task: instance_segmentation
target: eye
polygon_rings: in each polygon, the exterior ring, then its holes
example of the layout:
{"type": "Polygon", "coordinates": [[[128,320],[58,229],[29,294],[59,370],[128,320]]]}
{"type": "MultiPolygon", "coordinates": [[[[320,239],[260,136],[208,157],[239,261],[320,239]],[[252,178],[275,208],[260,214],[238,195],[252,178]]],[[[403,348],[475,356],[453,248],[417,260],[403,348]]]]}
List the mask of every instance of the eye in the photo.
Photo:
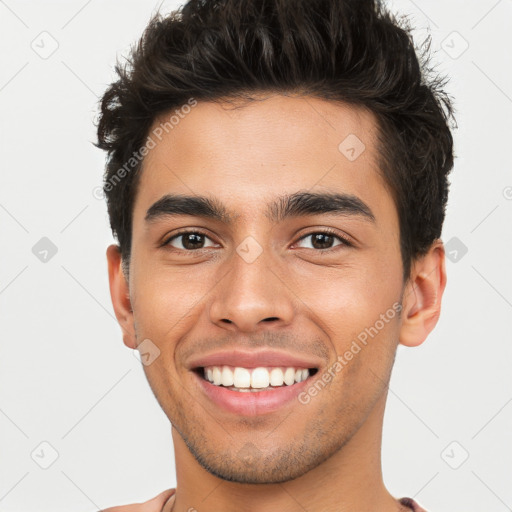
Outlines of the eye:
{"type": "Polygon", "coordinates": [[[215,245],[207,235],[199,231],[181,231],[171,237],[163,243],[163,246],[170,246],[179,250],[191,251],[205,248],[215,246],[215,245]],[[209,245],[204,245],[208,239],[213,244],[209,245]]]}
{"type": "Polygon", "coordinates": [[[310,239],[312,240],[306,248],[316,249],[321,250],[328,250],[340,245],[352,246],[352,243],[347,239],[341,236],[330,231],[317,231],[308,234],[300,238],[298,242],[310,239]],[[340,242],[335,244],[336,239],[340,242]]]}

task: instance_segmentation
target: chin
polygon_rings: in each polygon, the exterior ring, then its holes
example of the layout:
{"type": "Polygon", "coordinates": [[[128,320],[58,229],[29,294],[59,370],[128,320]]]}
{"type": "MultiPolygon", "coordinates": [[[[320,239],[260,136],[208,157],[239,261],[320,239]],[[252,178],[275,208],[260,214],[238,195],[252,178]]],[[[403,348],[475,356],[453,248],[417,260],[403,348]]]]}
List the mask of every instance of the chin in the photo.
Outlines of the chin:
{"type": "Polygon", "coordinates": [[[213,475],[226,481],[244,484],[277,484],[287,482],[300,477],[321,464],[338,450],[340,446],[323,446],[321,450],[315,450],[306,446],[295,446],[291,449],[276,448],[269,454],[265,454],[249,441],[237,452],[219,452],[215,453],[209,452],[205,455],[203,451],[187,442],[187,446],[198,463],[207,471],[213,475]]]}

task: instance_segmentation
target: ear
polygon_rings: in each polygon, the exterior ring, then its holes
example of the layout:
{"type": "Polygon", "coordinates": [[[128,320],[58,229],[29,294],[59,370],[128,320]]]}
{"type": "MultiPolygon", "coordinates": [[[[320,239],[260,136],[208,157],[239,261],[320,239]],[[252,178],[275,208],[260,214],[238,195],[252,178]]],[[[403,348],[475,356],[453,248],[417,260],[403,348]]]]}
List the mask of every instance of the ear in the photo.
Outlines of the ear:
{"type": "Polygon", "coordinates": [[[424,342],[428,335],[434,328],[439,318],[441,309],[441,301],[447,280],[445,262],[445,253],[443,244],[441,240],[436,240],[432,245],[427,253],[413,263],[410,277],[405,288],[402,303],[402,323],[399,338],[400,344],[411,347],[419,345],[424,342]]]}
{"type": "Polygon", "coordinates": [[[123,341],[126,346],[133,349],[137,348],[135,334],[133,314],[131,306],[128,283],[124,274],[122,267],[122,260],[119,246],[115,245],[110,245],[106,252],[108,264],[109,281],[111,298],[116,317],[123,332],[123,341]]]}

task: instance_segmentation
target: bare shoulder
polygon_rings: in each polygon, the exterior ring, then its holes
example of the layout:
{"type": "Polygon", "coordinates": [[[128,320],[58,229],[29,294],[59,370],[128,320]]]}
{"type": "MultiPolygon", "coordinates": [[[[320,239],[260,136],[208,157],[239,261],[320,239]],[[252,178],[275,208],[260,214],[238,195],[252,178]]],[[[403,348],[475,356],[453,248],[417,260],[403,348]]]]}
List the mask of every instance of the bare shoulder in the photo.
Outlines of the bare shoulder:
{"type": "Polygon", "coordinates": [[[155,497],[145,502],[128,505],[118,506],[102,510],[101,512],[162,512],[164,505],[167,501],[174,493],[176,489],[169,489],[164,491],[155,497]]]}

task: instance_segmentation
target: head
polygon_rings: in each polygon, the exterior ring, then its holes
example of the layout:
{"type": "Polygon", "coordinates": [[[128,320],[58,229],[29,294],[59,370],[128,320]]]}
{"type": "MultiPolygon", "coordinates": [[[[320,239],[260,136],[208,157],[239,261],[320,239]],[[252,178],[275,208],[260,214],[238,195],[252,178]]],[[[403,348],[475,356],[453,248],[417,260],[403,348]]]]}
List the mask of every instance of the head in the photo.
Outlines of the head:
{"type": "Polygon", "coordinates": [[[373,0],[191,1],[170,17],[154,16],[126,65],[117,65],[118,78],[103,95],[97,145],[108,152],[104,186],[112,230],[119,244],[108,249],[111,296],[127,347],[135,348],[146,339],[160,356],[144,368],[156,397],[195,459],[212,473],[229,480],[254,483],[288,481],[316,467],[352,440],[367,421],[378,424],[398,342],[411,347],[422,343],[437,322],[446,278],[441,233],[448,193],[448,174],[453,165],[453,144],[448,122],[454,108],[442,88],[445,81],[431,72],[425,52],[417,56],[409,28],[373,0]],[[311,383],[326,383],[280,410],[238,415],[213,405],[198,385],[197,355],[236,349],[252,353],[265,348],[294,353],[311,362],[311,383]]]}

